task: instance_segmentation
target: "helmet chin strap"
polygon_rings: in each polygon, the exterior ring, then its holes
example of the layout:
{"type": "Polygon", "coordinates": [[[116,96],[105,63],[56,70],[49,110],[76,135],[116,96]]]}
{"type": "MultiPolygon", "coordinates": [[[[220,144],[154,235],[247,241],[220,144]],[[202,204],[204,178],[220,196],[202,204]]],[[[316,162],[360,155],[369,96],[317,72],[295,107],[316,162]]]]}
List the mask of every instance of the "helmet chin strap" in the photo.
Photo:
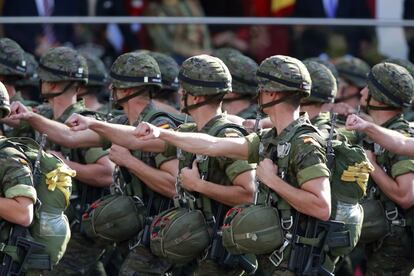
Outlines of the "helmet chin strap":
{"type": "Polygon", "coordinates": [[[199,107],[213,102],[218,102],[222,101],[223,94],[218,94],[210,96],[208,96],[208,97],[205,101],[197,103],[197,104],[188,105],[187,101],[188,99],[188,93],[184,93],[186,94],[183,94],[184,108],[181,109],[181,112],[187,114],[188,114],[188,111],[199,107]]]}
{"type": "Polygon", "coordinates": [[[374,106],[370,104],[370,102],[372,98],[371,94],[368,94],[367,101],[367,105],[365,107],[365,111],[368,115],[370,110],[379,111],[386,111],[397,110],[401,109],[399,107],[389,106],[374,106]]]}
{"type": "Polygon", "coordinates": [[[263,112],[264,108],[270,107],[281,103],[286,101],[287,100],[291,98],[298,97],[298,93],[293,93],[293,94],[285,96],[276,100],[263,104],[261,104],[260,98],[259,96],[259,101],[258,105],[260,109],[261,112],[263,112]]]}
{"type": "Polygon", "coordinates": [[[46,100],[51,99],[52,99],[61,95],[65,93],[73,86],[75,82],[71,81],[73,82],[70,82],[65,86],[61,92],[55,93],[42,93],[41,97],[46,100]]]}

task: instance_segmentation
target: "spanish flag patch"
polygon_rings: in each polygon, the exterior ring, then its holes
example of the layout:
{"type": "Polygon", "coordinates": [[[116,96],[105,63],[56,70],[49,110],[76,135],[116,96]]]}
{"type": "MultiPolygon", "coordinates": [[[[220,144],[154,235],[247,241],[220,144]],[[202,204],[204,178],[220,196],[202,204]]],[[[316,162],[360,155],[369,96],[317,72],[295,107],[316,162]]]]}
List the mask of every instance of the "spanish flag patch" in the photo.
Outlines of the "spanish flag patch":
{"type": "Polygon", "coordinates": [[[163,124],[162,124],[157,127],[164,129],[169,129],[170,127],[171,126],[167,123],[163,124]]]}

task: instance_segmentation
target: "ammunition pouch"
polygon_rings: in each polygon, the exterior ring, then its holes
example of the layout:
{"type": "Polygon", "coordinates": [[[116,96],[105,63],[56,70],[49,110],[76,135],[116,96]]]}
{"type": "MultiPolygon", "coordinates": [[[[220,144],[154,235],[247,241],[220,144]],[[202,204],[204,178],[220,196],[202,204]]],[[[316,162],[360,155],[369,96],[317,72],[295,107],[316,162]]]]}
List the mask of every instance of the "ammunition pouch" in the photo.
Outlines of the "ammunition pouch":
{"type": "Polygon", "coordinates": [[[383,203],[379,200],[366,200],[361,203],[364,211],[364,217],[361,234],[360,241],[362,243],[369,243],[377,241],[383,239],[391,230],[389,221],[387,219],[385,209],[383,203]]]}
{"type": "Polygon", "coordinates": [[[207,249],[211,242],[211,230],[201,210],[191,210],[179,207],[167,210],[161,213],[153,219],[150,230],[150,247],[153,254],[167,260],[173,264],[180,266],[185,264],[193,260],[198,257],[207,249]]]}
{"type": "Polygon", "coordinates": [[[236,255],[249,253],[256,254],[266,254],[272,252],[283,244],[283,231],[280,222],[279,214],[276,208],[270,206],[260,205],[241,205],[232,208],[228,211],[224,219],[224,223],[222,229],[223,244],[229,253],[236,255]]]}

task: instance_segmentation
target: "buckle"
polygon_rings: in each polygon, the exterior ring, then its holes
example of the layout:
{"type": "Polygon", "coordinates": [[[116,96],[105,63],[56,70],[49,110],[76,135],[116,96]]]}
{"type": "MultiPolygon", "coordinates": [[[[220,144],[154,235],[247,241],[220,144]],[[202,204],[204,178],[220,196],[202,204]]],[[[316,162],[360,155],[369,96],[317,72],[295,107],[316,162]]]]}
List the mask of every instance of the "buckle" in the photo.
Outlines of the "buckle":
{"type": "Polygon", "coordinates": [[[281,263],[283,260],[284,255],[283,253],[287,246],[288,246],[290,242],[286,237],[281,247],[273,252],[272,253],[269,257],[270,262],[276,267],[278,267],[281,263]]]}
{"type": "Polygon", "coordinates": [[[293,225],[293,216],[291,216],[287,219],[283,218],[281,220],[281,225],[282,229],[286,230],[290,230],[293,225]]]}
{"type": "Polygon", "coordinates": [[[386,218],[391,221],[393,221],[397,219],[399,213],[397,207],[393,207],[395,208],[392,210],[387,210],[385,211],[386,215],[386,218]]]}
{"type": "Polygon", "coordinates": [[[6,244],[4,243],[0,243],[0,252],[3,252],[6,246],[6,244]]]}
{"type": "Polygon", "coordinates": [[[399,220],[392,220],[391,223],[393,225],[401,227],[405,227],[407,226],[406,221],[405,219],[401,219],[399,220]]]}

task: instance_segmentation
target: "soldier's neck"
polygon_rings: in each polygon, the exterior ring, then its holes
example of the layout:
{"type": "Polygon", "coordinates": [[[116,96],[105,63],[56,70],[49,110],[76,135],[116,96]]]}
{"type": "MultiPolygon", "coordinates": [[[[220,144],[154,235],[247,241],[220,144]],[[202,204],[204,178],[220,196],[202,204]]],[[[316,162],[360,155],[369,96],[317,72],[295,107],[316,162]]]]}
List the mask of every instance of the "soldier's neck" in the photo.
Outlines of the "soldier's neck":
{"type": "Polygon", "coordinates": [[[222,114],[221,107],[222,106],[215,108],[208,105],[205,105],[190,111],[190,114],[197,125],[197,129],[200,131],[211,119],[218,115],[222,114]]]}
{"type": "Polygon", "coordinates": [[[87,95],[83,97],[85,104],[86,108],[93,111],[96,111],[103,106],[102,105],[98,100],[97,97],[89,95],[87,95]]]}
{"type": "Polygon", "coordinates": [[[129,101],[124,107],[124,111],[128,118],[128,121],[132,124],[137,121],[137,120],[141,113],[142,113],[149,103],[148,101],[129,101]]]}
{"type": "Polygon", "coordinates": [[[66,109],[77,102],[76,94],[73,94],[65,93],[61,95],[54,98],[50,101],[50,104],[53,110],[53,117],[55,120],[59,118],[64,112],[66,109]]]}
{"type": "Polygon", "coordinates": [[[401,113],[401,111],[397,110],[371,110],[369,113],[369,114],[373,119],[375,124],[376,123],[377,125],[381,125],[397,115],[401,113]]]}
{"type": "Polygon", "coordinates": [[[301,106],[300,111],[302,112],[306,112],[308,115],[310,120],[311,119],[312,119],[319,115],[319,114],[321,111],[321,106],[319,105],[304,105],[306,106],[301,106]]]}
{"type": "Polygon", "coordinates": [[[299,108],[295,109],[291,108],[290,106],[284,105],[285,107],[281,106],[284,104],[280,104],[280,106],[276,107],[275,107],[268,113],[269,117],[272,122],[273,125],[276,129],[278,134],[279,134],[294,121],[298,119],[300,116],[300,112],[299,108]]]}
{"type": "Polygon", "coordinates": [[[249,107],[251,104],[248,100],[242,99],[238,100],[236,100],[231,102],[223,103],[223,109],[225,112],[226,110],[228,114],[232,114],[236,115],[238,114],[249,107]]]}

